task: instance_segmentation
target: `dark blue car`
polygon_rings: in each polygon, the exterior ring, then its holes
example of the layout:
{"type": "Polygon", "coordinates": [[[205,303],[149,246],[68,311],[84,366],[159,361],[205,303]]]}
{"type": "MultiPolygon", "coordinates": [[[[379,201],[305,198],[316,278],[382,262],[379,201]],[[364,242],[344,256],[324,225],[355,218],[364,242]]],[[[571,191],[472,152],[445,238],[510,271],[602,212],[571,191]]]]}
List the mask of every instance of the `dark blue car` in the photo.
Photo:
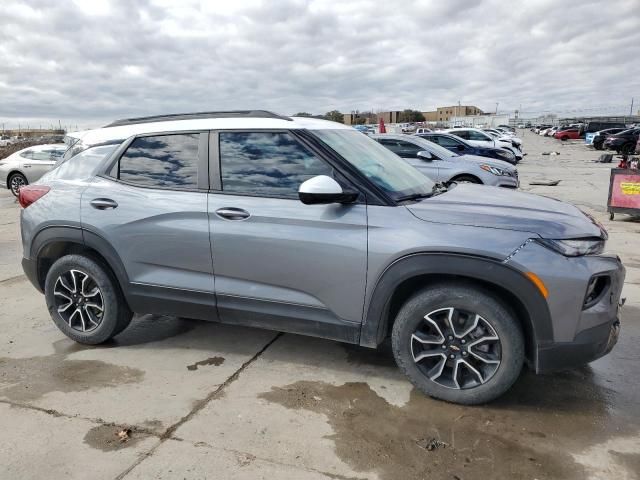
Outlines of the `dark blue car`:
{"type": "Polygon", "coordinates": [[[501,148],[483,147],[473,145],[458,137],[447,133],[431,132],[416,135],[424,138],[460,155],[472,155],[492,158],[508,162],[515,165],[517,161],[513,153],[501,148]]]}

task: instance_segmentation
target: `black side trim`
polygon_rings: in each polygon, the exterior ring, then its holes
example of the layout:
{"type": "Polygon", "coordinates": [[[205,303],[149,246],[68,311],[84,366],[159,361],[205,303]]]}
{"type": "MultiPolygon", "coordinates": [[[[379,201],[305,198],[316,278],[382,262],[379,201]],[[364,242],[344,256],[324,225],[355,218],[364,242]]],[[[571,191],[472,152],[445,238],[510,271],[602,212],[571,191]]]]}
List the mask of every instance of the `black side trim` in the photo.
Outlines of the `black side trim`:
{"type": "Polygon", "coordinates": [[[131,310],[139,314],[171,315],[188,318],[212,321],[218,321],[215,296],[213,292],[198,291],[168,288],[163,286],[135,283],[130,283],[127,288],[127,300],[131,310]]]}
{"type": "Polygon", "coordinates": [[[44,292],[39,282],[37,271],[37,260],[31,259],[23,258],[21,263],[25,275],[32,284],[40,293],[44,293],[44,292]]]}
{"type": "Polygon", "coordinates": [[[267,301],[258,299],[217,294],[216,296],[220,320],[224,323],[228,323],[318,337],[357,344],[359,340],[360,330],[360,324],[342,320],[326,309],[302,305],[267,301]]]}
{"type": "MultiPolygon", "coordinates": [[[[362,346],[374,347],[380,344],[387,335],[389,320],[389,313],[392,296],[400,284],[409,279],[422,275],[431,274],[454,275],[495,285],[509,292],[519,300],[529,314],[530,322],[528,326],[533,335],[533,342],[535,349],[544,344],[553,341],[553,332],[551,319],[546,301],[539,291],[522,273],[508,266],[491,259],[459,254],[436,253],[410,255],[396,261],[388,267],[378,280],[370,298],[363,325],[360,340],[362,346]]],[[[533,358],[534,365],[538,358],[533,358]]]]}
{"type": "Polygon", "coordinates": [[[37,232],[31,243],[29,255],[31,259],[37,260],[43,248],[49,244],[56,242],[72,242],[74,243],[83,244],[83,237],[80,225],[68,224],[70,225],[55,225],[47,226],[37,232]]]}
{"type": "Polygon", "coordinates": [[[129,284],[129,279],[123,264],[118,254],[111,244],[103,238],[92,231],[83,230],[84,244],[88,247],[98,252],[107,262],[115,274],[118,281],[122,287],[123,293],[128,301],[128,289],[126,288],[129,284]]]}

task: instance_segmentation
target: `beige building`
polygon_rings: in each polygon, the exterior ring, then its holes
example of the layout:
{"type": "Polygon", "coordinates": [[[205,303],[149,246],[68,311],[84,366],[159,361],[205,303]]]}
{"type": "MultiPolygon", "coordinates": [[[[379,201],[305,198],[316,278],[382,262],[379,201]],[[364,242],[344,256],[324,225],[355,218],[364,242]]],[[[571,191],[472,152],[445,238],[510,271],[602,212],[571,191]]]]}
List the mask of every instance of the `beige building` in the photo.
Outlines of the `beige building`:
{"type": "Polygon", "coordinates": [[[451,106],[439,107],[434,111],[422,112],[425,117],[426,121],[439,122],[446,122],[455,117],[459,117],[479,115],[483,114],[482,110],[475,106],[457,105],[451,106]]]}

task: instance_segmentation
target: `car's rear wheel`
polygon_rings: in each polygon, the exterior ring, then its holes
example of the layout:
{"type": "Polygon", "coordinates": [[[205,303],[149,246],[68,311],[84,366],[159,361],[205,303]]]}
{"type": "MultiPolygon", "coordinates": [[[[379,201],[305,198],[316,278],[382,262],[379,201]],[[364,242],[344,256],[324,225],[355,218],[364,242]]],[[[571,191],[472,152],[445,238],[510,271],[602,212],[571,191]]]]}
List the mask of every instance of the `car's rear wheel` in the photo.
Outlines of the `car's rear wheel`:
{"type": "Polygon", "coordinates": [[[45,283],[45,294],[47,306],[54,323],[63,333],[76,342],[87,344],[101,344],[124,330],[130,323],[132,314],[113,275],[102,265],[90,258],[80,255],[67,255],[56,261],[49,270],[45,283]]]}
{"type": "Polygon", "coordinates": [[[476,177],[469,175],[459,175],[451,180],[450,183],[465,183],[482,184],[482,181],[476,177]]]}
{"type": "Polygon", "coordinates": [[[392,331],[393,352],[398,365],[416,387],[428,396],[460,404],[478,404],[490,401],[505,393],[517,379],[524,361],[524,340],[520,326],[513,313],[488,291],[471,285],[449,284],[422,290],[409,299],[401,308],[395,320],[392,331]]]}
{"type": "Polygon", "coordinates": [[[593,145],[596,150],[603,150],[603,143],[599,142],[594,142],[593,145]]]}
{"type": "Polygon", "coordinates": [[[20,188],[24,186],[28,185],[28,181],[24,175],[20,173],[14,173],[9,177],[8,181],[9,187],[11,191],[14,196],[18,197],[20,188]]]}
{"type": "Polygon", "coordinates": [[[570,138],[567,136],[563,136],[559,138],[561,139],[559,140],[564,141],[566,141],[570,138]]]}

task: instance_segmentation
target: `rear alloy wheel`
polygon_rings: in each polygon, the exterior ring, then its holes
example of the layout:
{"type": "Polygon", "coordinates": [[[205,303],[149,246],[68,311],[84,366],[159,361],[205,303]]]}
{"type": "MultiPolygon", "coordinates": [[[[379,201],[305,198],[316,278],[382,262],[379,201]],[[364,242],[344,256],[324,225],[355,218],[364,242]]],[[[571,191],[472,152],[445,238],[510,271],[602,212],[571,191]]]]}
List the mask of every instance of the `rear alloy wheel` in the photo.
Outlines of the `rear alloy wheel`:
{"type": "Polygon", "coordinates": [[[424,289],[409,299],[399,311],[392,329],[392,342],[394,355],[399,366],[417,388],[427,395],[451,402],[471,405],[488,402],[498,397],[508,390],[518,377],[524,361],[524,342],[523,335],[517,320],[511,311],[489,292],[473,285],[451,284],[424,289]]]}
{"type": "Polygon", "coordinates": [[[54,286],[54,294],[57,311],[61,318],[73,329],[83,332],[90,332],[99,326],[104,312],[104,298],[95,280],[85,272],[78,270],[70,270],[61,274],[57,279],[54,286]]]}
{"type": "Polygon", "coordinates": [[[631,144],[633,143],[629,144],[625,144],[620,150],[620,153],[624,155],[633,155],[635,151],[635,144],[631,144]]]}
{"type": "Polygon", "coordinates": [[[117,335],[129,325],[133,314],[128,307],[117,282],[110,271],[100,263],[91,258],[81,255],[67,255],[56,261],[48,271],[45,283],[45,298],[52,320],[63,333],[76,342],[93,345],[102,343],[117,335]]]}
{"type": "Polygon", "coordinates": [[[8,183],[10,190],[14,196],[18,197],[20,188],[27,185],[28,181],[24,175],[20,173],[15,173],[10,176],[8,183]]]}

